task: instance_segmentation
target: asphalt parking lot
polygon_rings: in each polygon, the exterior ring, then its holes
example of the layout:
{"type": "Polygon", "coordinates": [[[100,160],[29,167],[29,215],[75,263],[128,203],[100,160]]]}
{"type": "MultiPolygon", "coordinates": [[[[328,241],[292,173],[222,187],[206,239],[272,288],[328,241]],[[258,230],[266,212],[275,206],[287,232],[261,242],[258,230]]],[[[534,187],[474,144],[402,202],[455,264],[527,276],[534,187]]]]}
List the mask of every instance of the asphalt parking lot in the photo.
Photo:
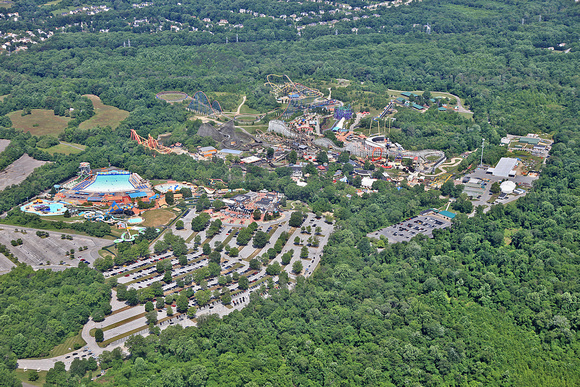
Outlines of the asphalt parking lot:
{"type": "Polygon", "coordinates": [[[382,235],[386,237],[390,243],[409,241],[418,234],[422,234],[431,238],[433,230],[445,228],[451,226],[451,222],[439,216],[433,215],[420,215],[369,234],[367,236],[378,238],[382,235]]]}
{"type": "Polygon", "coordinates": [[[0,243],[4,244],[20,261],[30,265],[37,269],[47,265],[55,265],[65,267],[74,266],[78,266],[81,259],[90,264],[99,256],[98,251],[103,247],[111,244],[110,240],[80,235],[68,234],[72,239],[61,239],[62,232],[56,231],[48,231],[50,237],[42,238],[36,235],[36,229],[6,225],[0,225],[0,243]],[[11,240],[22,239],[23,244],[19,246],[11,246],[11,240]],[[75,251],[75,258],[71,259],[65,254],[71,250],[75,251]],[[79,247],[87,246],[87,250],[79,251],[79,247]]]}

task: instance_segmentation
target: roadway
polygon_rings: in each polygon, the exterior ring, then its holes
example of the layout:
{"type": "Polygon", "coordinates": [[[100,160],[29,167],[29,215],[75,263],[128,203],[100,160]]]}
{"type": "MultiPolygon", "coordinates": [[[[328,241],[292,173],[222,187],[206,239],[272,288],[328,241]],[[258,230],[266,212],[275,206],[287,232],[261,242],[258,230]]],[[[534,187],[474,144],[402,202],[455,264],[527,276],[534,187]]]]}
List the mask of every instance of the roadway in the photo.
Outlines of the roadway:
{"type": "MultiPolygon", "coordinates": [[[[18,368],[45,370],[51,369],[56,361],[62,361],[68,370],[75,357],[84,358],[91,356],[96,358],[104,351],[110,351],[117,347],[123,347],[125,340],[105,347],[101,349],[89,332],[94,328],[102,328],[118,323],[145,312],[144,305],[139,305],[122,310],[127,307],[126,303],[117,300],[115,291],[112,291],[112,297],[111,304],[113,313],[105,318],[103,322],[94,322],[91,318],[83,327],[81,335],[87,344],[79,350],[70,352],[60,356],[44,359],[18,359],[18,368]]],[[[310,213],[304,222],[303,226],[311,226],[313,231],[318,225],[321,229],[319,247],[309,246],[309,259],[300,259],[300,252],[301,246],[294,246],[294,239],[297,234],[304,241],[309,236],[300,233],[299,229],[292,234],[280,254],[269,263],[277,262],[281,264],[281,255],[290,250],[295,250],[290,264],[281,267],[288,272],[291,280],[288,287],[293,288],[297,276],[291,272],[293,263],[299,259],[304,265],[303,276],[310,277],[320,262],[324,246],[328,241],[330,235],[334,229],[334,225],[325,223],[323,219],[317,219],[310,213]]],[[[250,293],[260,290],[261,285],[257,282],[266,276],[266,267],[262,266],[259,270],[249,276],[250,282],[250,288],[232,297],[232,303],[228,306],[224,305],[218,300],[198,309],[197,316],[208,314],[216,314],[221,317],[225,316],[235,310],[241,310],[250,302],[250,293]]],[[[241,264],[235,271],[242,273],[249,269],[249,262],[247,258],[257,250],[249,242],[248,246],[244,247],[237,258],[227,258],[222,263],[223,273],[230,268],[237,264],[241,264]]],[[[140,317],[105,332],[105,340],[121,335],[126,332],[145,326],[145,317],[140,317]]],[[[273,246],[282,232],[290,232],[291,228],[286,221],[278,226],[267,245],[262,249],[263,253],[273,246]]],[[[185,327],[196,325],[192,320],[181,315],[177,316],[159,326],[162,330],[176,323],[185,327]]],[[[107,278],[139,267],[145,262],[140,261],[129,266],[112,270],[106,273],[107,278]]],[[[225,240],[230,232],[235,232],[236,228],[224,227],[213,239],[221,241],[225,240]]],[[[145,263],[151,263],[157,259],[171,257],[171,252],[147,259],[145,263]]],[[[273,224],[269,223],[259,225],[260,230],[267,232],[273,224]]],[[[127,277],[120,277],[119,282],[129,282],[124,279],[134,278],[139,274],[132,274],[127,277]]],[[[166,317],[166,309],[158,311],[158,320],[166,317]]],[[[208,280],[208,288],[217,285],[217,279],[208,280]]],[[[239,287],[235,282],[227,286],[233,291],[239,287]]],[[[191,259],[200,255],[200,252],[187,255],[191,259]]],[[[235,247],[235,238],[229,244],[235,247]]],[[[176,265],[177,261],[174,257],[171,261],[176,265]]],[[[193,290],[199,290],[200,286],[194,286],[193,290]]],[[[147,336],[149,332],[143,332],[142,336],[147,336]]],[[[194,298],[189,305],[195,305],[194,298]]],[[[285,219],[290,219],[287,213],[285,219]]],[[[278,281],[277,275],[273,280],[278,281]]]]}

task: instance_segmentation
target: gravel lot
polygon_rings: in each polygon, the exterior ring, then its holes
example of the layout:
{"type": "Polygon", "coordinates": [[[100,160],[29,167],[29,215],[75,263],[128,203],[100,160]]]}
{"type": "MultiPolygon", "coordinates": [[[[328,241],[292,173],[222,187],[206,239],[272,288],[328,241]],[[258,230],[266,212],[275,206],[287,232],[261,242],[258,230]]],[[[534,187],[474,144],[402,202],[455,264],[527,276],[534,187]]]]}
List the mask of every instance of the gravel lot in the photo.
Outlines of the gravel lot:
{"type": "Polygon", "coordinates": [[[17,185],[24,181],[36,168],[45,164],[45,161],[39,161],[32,158],[26,154],[23,155],[4,170],[0,172],[0,191],[12,185],[17,185]]]}

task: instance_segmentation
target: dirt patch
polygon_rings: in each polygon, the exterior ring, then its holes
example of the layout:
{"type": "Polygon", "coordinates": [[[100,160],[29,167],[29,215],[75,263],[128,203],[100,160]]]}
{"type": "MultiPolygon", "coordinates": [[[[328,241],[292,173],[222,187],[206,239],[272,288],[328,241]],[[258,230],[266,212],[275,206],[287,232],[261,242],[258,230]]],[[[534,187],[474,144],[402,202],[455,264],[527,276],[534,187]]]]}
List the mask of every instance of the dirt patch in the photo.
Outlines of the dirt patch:
{"type": "Polygon", "coordinates": [[[117,128],[121,122],[129,116],[129,112],[119,109],[115,107],[103,104],[101,100],[98,96],[90,94],[83,95],[91,100],[93,104],[95,115],[88,120],[83,122],[79,126],[80,129],[90,129],[98,126],[102,127],[109,126],[113,129],[117,128]]]}
{"type": "Polygon", "coordinates": [[[0,139],[0,153],[4,151],[10,143],[10,140],[2,139],[0,139]]]}
{"type": "Polygon", "coordinates": [[[16,111],[9,114],[8,115],[12,122],[14,128],[20,129],[25,132],[29,132],[33,135],[37,136],[46,135],[57,135],[63,132],[71,118],[69,117],[56,116],[52,110],[38,109],[32,109],[30,114],[22,116],[22,110],[16,111]]]}
{"type": "Polygon", "coordinates": [[[4,170],[0,172],[0,191],[12,185],[17,185],[19,184],[38,167],[43,165],[47,162],[36,160],[26,154],[23,155],[4,170]]]}
{"type": "Polygon", "coordinates": [[[146,220],[139,226],[152,227],[158,227],[166,224],[175,217],[175,214],[170,211],[162,209],[157,209],[155,210],[150,210],[142,213],[141,216],[146,220]]]}

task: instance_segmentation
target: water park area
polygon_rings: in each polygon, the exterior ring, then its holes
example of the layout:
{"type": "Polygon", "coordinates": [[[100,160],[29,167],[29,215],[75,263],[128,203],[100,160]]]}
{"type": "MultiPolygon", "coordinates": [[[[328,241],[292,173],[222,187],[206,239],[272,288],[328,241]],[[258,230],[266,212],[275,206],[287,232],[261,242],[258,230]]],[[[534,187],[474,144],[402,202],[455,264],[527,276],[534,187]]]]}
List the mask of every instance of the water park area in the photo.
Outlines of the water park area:
{"type": "Polygon", "coordinates": [[[56,198],[74,205],[82,205],[89,203],[96,205],[101,205],[110,206],[114,203],[121,205],[127,205],[137,199],[145,201],[154,200],[155,194],[149,182],[135,173],[114,168],[94,169],[91,170],[88,163],[81,163],[80,170],[80,176],[73,179],[64,185],[65,188],[56,194],[56,198]]]}
{"type": "Polygon", "coordinates": [[[165,193],[170,192],[177,193],[183,188],[187,188],[191,190],[192,192],[196,192],[198,188],[198,186],[185,182],[180,183],[173,181],[168,181],[168,182],[160,184],[154,186],[155,190],[165,194],[165,193]]]}
{"type": "MultiPolygon", "coordinates": [[[[141,234],[145,232],[146,227],[142,227],[130,226],[128,227],[120,227],[126,229],[126,231],[122,234],[120,238],[114,240],[114,243],[119,244],[117,243],[128,242],[133,242],[139,234],[141,234]],[[135,231],[132,234],[131,231],[135,231]]],[[[122,226],[122,224],[119,225],[122,226]]]]}
{"type": "Polygon", "coordinates": [[[132,217],[134,218],[129,218],[127,221],[127,223],[132,224],[139,224],[143,222],[144,220],[143,218],[139,217],[132,217]]]}
{"type": "Polygon", "coordinates": [[[45,216],[64,215],[67,209],[64,203],[52,201],[41,199],[36,199],[31,202],[20,207],[21,211],[38,215],[45,216]]]}

